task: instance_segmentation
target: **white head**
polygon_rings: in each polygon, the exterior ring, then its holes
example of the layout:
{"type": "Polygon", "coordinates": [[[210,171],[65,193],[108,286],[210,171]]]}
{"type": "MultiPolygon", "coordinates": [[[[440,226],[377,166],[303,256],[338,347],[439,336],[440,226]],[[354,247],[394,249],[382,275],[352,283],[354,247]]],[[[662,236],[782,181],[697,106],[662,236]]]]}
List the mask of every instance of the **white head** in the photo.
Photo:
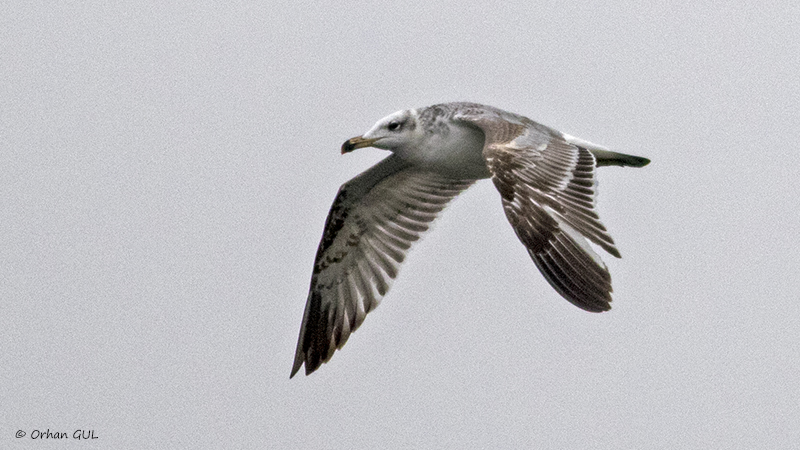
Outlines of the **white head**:
{"type": "Polygon", "coordinates": [[[424,137],[424,131],[419,129],[417,121],[418,114],[417,111],[413,110],[405,110],[394,113],[380,120],[368,131],[364,135],[353,138],[345,142],[342,146],[342,153],[347,153],[355,149],[372,146],[376,148],[394,151],[402,149],[406,147],[415,145],[418,141],[424,137]]]}

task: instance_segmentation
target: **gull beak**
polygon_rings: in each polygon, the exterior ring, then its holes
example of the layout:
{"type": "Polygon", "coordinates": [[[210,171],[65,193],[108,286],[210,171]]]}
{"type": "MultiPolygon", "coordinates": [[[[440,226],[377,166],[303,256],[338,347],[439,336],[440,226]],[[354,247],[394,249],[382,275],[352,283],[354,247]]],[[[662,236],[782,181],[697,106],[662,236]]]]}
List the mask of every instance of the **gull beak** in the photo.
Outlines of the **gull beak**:
{"type": "Polygon", "coordinates": [[[357,136],[348,140],[342,145],[341,150],[342,154],[348,153],[356,149],[370,146],[381,138],[366,139],[361,136],[357,136]]]}

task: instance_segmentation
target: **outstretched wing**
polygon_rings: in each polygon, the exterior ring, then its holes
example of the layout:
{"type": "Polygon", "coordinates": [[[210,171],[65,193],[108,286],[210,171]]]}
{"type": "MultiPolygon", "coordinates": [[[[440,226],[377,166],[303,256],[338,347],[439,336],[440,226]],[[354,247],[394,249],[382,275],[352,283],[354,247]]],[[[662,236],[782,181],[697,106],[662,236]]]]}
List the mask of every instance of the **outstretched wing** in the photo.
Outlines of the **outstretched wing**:
{"type": "Polygon", "coordinates": [[[596,183],[595,177],[596,161],[592,153],[584,147],[568,142],[563,134],[524,117],[485,107],[472,110],[467,108],[463,114],[453,117],[482,129],[486,136],[483,154],[495,185],[501,195],[506,216],[537,266],[548,281],[564,298],[582,309],[598,312],[610,309],[612,287],[610,275],[605,265],[584,238],[588,239],[617,257],[621,256],[595,211],[596,183]]]}
{"type": "Polygon", "coordinates": [[[368,313],[375,308],[386,293],[412,243],[418,239],[448,202],[475,181],[451,179],[412,167],[392,155],[343,185],[332,205],[317,252],[307,301],[298,341],[291,377],[295,375],[304,363],[307,376],[331,358],[336,349],[341,349],[351,333],[358,328],[368,313]]]}

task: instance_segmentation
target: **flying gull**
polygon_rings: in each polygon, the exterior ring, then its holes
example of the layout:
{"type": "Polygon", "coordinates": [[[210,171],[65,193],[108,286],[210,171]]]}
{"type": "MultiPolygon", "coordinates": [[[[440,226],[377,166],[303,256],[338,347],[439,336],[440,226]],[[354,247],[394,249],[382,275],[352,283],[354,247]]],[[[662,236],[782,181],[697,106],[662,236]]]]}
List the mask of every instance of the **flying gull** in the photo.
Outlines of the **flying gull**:
{"type": "Polygon", "coordinates": [[[612,165],[638,167],[648,165],[649,159],[619,153],[560,132],[521,116],[492,107],[473,103],[448,103],[400,111],[383,118],[363,135],[344,142],[341,153],[369,146],[391,151],[391,155],[342,185],[331,207],[316,257],[290,379],[305,365],[306,376],[316,370],[340,349],[387,292],[409,248],[428,228],[439,212],[455,197],[479,179],[491,178],[500,194],[505,215],[541,273],[560,295],[582,309],[596,313],[610,309],[612,287],[609,270],[588,244],[587,239],[617,258],[621,256],[595,211],[596,186],[595,167],[612,165]]]}

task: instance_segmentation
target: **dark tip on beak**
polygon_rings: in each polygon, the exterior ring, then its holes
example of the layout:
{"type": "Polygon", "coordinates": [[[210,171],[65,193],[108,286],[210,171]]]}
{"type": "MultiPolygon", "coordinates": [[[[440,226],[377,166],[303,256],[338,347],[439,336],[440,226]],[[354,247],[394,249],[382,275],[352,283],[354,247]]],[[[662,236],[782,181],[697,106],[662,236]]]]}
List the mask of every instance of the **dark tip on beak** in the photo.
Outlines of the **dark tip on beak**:
{"type": "Polygon", "coordinates": [[[352,138],[351,140],[345,141],[342,145],[341,150],[341,154],[345,154],[350,152],[354,150],[356,145],[352,142],[352,138]]]}
{"type": "Polygon", "coordinates": [[[370,146],[379,139],[366,139],[360,136],[349,139],[342,144],[341,151],[342,154],[348,153],[356,149],[370,146]]]}

